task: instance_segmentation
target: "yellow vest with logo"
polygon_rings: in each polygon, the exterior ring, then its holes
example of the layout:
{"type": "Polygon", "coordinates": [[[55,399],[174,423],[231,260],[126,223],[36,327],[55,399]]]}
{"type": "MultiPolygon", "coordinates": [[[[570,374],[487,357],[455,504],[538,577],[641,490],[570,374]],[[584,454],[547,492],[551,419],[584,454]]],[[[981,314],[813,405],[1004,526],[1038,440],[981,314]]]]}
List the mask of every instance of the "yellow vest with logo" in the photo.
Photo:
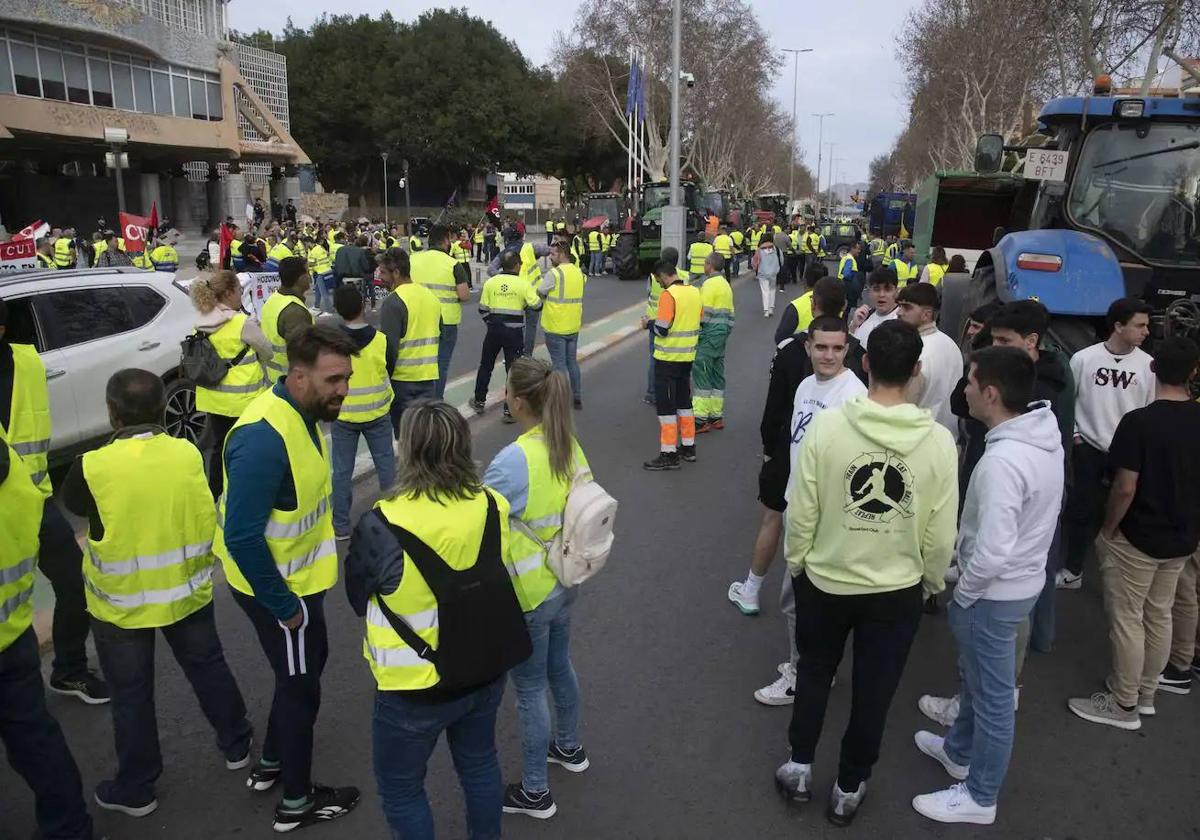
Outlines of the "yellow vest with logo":
{"type": "Polygon", "coordinates": [[[486,280],[480,294],[479,307],[490,315],[500,316],[488,323],[506,323],[523,327],[526,309],[533,308],[540,302],[524,277],[510,274],[498,274],[486,280]]]}
{"type": "Polygon", "coordinates": [[[33,600],[34,575],[39,545],[39,531],[44,505],[43,495],[30,479],[29,471],[22,458],[0,435],[0,445],[7,448],[9,464],[8,474],[0,486],[0,553],[0,652],[4,651],[31,626],[33,617],[33,600]]]}
{"type": "Polygon", "coordinates": [[[58,268],[73,268],[75,263],[74,252],[72,246],[72,240],[64,236],[55,240],[54,245],[54,262],[58,268]]]}
{"type": "Polygon", "coordinates": [[[355,356],[351,357],[352,371],[348,393],[341,408],[338,419],[343,422],[356,423],[366,423],[387,415],[393,399],[393,393],[387,369],[386,351],[387,339],[383,332],[377,331],[372,340],[355,356]]]}
{"type": "Polygon", "coordinates": [[[733,240],[728,234],[720,234],[714,238],[712,245],[712,249],[728,260],[732,255],[733,251],[733,240]]]}
{"type": "Polygon", "coordinates": [[[159,628],[175,624],[211,602],[215,514],[200,452],[190,442],[160,432],[148,437],[120,438],[82,457],[83,474],[105,528],[101,540],[89,535],[83,569],[87,607],[93,617],[125,629],[159,628]]]}
{"type": "Polygon", "coordinates": [[[454,273],[455,260],[447,253],[434,249],[414,253],[410,258],[410,274],[413,282],[422,286],[434,293],[441,305],[441,320],[447,326],[461,323],[462,307],[457,295],[457,283],[454,273]]]}
{"type": "Polygon", "coordinates": [[[691,244],[688,250],[688,269],[689,273],[697,276],[703,276],[704,272],[704,263],[707,258],[714,250],[714,246],[708,242],[696,242],[691,244]]]}
{"type": "MultiPolygon", "coordinates": [[[[270,386],[270,380],[252,348],[248,348],[238,363],[230,367],[224,378],[215,386],[208,387],[196,385],[196,408],[201,411],[228,417],[238,417],[244,409],[257,395],[270,386]]],[[[240,312],[208,336],[218,356],[224,360],[231,361],[246,347],[241,336],[248,316],[240,312]]]]}
{"type": "Polygon", "coordinates": [[[656,360],[672,362],[690,362],[695,360],[702,306],[699,289],[674,283],[663,292],[674,297],[675,307],[674,318],[666,336],[655,335],[655,347],[653,355],[656,360]]]}
{"type": "Polygon", "coordinates": [[[332,272],[332,258],[329,252],[323,245],[317,243],[312,246],[308,253],[309,265],[311,272],[315,275],[323,275],[332,272]]]}
{"type": "Polygon", "coordinates": [[[307,309],[301,299],[277,290],[267,298],[261,309],[261,326],[265,335],[272,346],[273,356],[268,365],[269,377],[272,383],[287,373],[288,366],[286,340],[279,331],[278,323],[280,314],[287,306],[298,305],[307,309]]]}
{"type": "Polygon", "coordinates": [[[0,427],[0,432],[22,459],[32,480],[46,499],[53,494],[48,472],[48,458],[51,442],[51,420],[49,394],[45,368],[35,348],[26,344],[11,344],[14,364],[14,376],[8,429],[0,427]]]}
{"type": "MultiPolygon", "coordinates": [[[[518,437],[515,443],[523,452],[528,470],[527,502],[518,518],[547,545],[562,529],[564,513],[571,482],[555,475],[550,466],[549,453],[541,426],[537,426],[518,437]]],[[[546,554],[539,545],[517,528],[512,528],[510,538],[514,588],[523,612],[530,612],[542,604],[557,585],[557,579],[546,561],[546,554]]],[[[574,444],[574,473],[591,471],[577,440],[574,444]]]]}
{"type": "Polygon", "coordinates": [[[541,323],[545,332],[557,335],[568,335],[577,334],[581,328],[584,291],[586,280],[581,270],[573,264],[564,263],[551,269],[555,284],[544,302],[541,323]]]}
{"type": "MultiPolygon", "coordinates": [[[[331,465],[324,437],[318,430],[316,446],[299,412],[270,389],[260,395],[247,408],[232,429],[265,420],[280,436],[284,444],[297,498],[296,509],[287,511],[272,509],[264,531],[266,541],[276,567],[292,592],[301,597],[328,590],[338,581],[338,562],[332,519],[331,490],[331,465]]],[[[221,560],[230,586],[244,594],[253,595],[251,588],[227,549],[223,537],[226,497],[223,493],[219,503],[213,552],[221,560]]],[[[230,484],[226,473],[225,486],[230,484]]]]}
{"type": "Polygon", "coordinates": [[[267,259],[278,263],[287,258],[295,255],[290,248],[283,243],[278,243],[270,248],[267,254],[267,259]]]}
{"type": "Polygon", "coordinates": [[[440,334],[440,325],[443,309],[436,296],[427,288],[411,282],[396,286],[394,293],[402,299],[407,309],[407,320],[406,331],[398,343],[397,359],[392,378],[397,381],[422,382],[437,380],[439,373],[437,354],[440,334]]]}
{"type": "MultiPolygon", "coordinates": [[[[664,290],[662,286],[658,281],[657,277],[652,273],[649,278],[648,285],[648,298],[645,313],[647,319],[652,320],[656,319],[659,300],[664,290]]],[[[678,281],[684,285],[690,285],[690,277],[689,273],[681,269],[677,269],[677,275],[678,281]]]]}
{"type": "MultiPolygon", "coordinates": [[[[417,655],[396,633],[378,605],[379,598],[421,638],[436,650],[439,643],[438,608],[436,597],[411,559],[405,554],[400,582],[394,593],[373,596],[368,603],[363,653],[381,691],[414,691],[434,687],[440,679],[433,664],[417,655]]],[[[400,495],[377,502],[376,506],[388,521],[407,530],[427,545],[451,568],[460,570],[472,568],[477,560],[486,522],[487,504],[485,496],[481,493],[466,500],[456,500],[443,504],[421,496],[414,498],[400,495]]],[[[500,522],[501,553],[511,574],[510,554],[509,504],[500,494],[485,490],[495,498],[500,522]]]]}
{"type": "Polygon", "coordinates": [[[720,273],[705,278],[700,286],[700,290],[702,309],[701,324],[716,325],[720,324],[732,327],[735,314],[733,293],[729,282],[720,273]]]}
{"type": "Polygon", "coordinates": [[[932,263],[928,264],[928,275],[930,284],[935,286],[940,286],[947,271],[948,266],[932,263]]]}

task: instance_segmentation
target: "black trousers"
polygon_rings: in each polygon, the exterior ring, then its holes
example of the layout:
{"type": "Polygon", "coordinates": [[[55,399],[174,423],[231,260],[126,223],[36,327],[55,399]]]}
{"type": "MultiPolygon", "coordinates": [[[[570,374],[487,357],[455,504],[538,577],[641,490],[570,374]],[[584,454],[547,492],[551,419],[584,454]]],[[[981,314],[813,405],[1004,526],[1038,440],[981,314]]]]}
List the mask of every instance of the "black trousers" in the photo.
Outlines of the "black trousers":
{"type": "Polygon", "coordinates": [[[69,679],[77,677],[87,670],[86,644],[90,623],[86,608],[82,570],[83,555],[72,528],[53,499],[45,501],[39,535],[38,566],[51,584],[55,597],[52,631],[54,654],[51,679],[69,679]]]}
{"type": "Polygon", "coordinates": [[[884,593],[846,596],[826,594],[814,586],[805,574],[793,578],[796,610],[796,642],[799,655],[793,712],[789,733],[793,762],[812,764],[823,725],[831,683],[843,655],[847,637],[853,632],[853,661],[851,714],[841,745],[838,784],[843,791],[852,792],[869,777],[877,759],[890,705],[901,676],[920,621],[923,600],[921,585],[884,593]]]}
{"type": "Polygon", "coordinates": [[[477,372],[474,394],[475,401],[485,401],[495,363],[498,356],[503,352],[504,366],[507,373],[516,358],[522,355],[524,348],[524,326],[512,327],[501,324],[489,324],[483,341],[480,365],[477,372]]]}
{"type": "Polygon", "coordinates": [[[226,437],[239,418],[210,413],[207,416],[205,436],[210,447],[207,456],[208,482],[214,500],[218,498],[223,491],[224,484],[223,465],[223,448],[226,437]]]}
{"type": "Polygon", "coordinates": [[[796,254],[785,254],[782,268],[777,278],[777,282],[778,288],[782,289],[788,283],[797,281],[797,273],[800,260],[800,255],[796,254]]]}
{"type": "Polygon", "coordinates": [[[656,359],[654,364],[656,413],[660,416],[674,416],[679,409],[692,409],[691,380],[692,362],[672,362],[656,359]]]}
{"type": "Polygon", "coordinates": [[[312,787],[311,772],[314,728],[321,701],[321,677],[328,655],[327,630],[323,608],[324,592],[302,597],[301,602],[305,617],[300,627],[294,630],[287,629],[252,596],[232,590],[232,596],[251,621],[275,677],[275,689],[262,751],[262,759],[280,762],[284,798],[297,799],[308,795],[312,787]]]}
{"type": "Polygon", "coordinates": [[[1111,481],[1107,468],[1107,457],[1105,453],[1087,443],[1079,443],[1073,447],[1071,456],[1072,476],[1072,485],[1067,495],[1064,514],[1064,535],[1066,542],[1065,568],[1077,575],[1082,573],[1085,560],[1098,533],[1111,481]]]}

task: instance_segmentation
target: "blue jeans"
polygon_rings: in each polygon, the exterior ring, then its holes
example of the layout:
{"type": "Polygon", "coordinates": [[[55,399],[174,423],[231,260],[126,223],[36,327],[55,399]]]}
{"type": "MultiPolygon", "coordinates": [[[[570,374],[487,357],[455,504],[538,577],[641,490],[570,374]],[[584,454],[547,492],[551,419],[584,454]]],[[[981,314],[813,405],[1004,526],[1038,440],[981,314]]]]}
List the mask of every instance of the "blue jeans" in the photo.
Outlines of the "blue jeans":
{"type": "Polygon", "coordinates": [[[37,639],[31,627],[0,652],[0,737],[13,770],[23,778],[33,792],[38,836],[50,840],[93,840],[93,825],[83,799],[81,776],[58,723],[47,708],[37,639]]]}
{"type": "Polygon", "coordinates": [[[155,652],[157,632],[161,632],[192,687],[205,716],[217,734],[217,745],[228,760],[244,756],[252,734],[241,693],[226,661],[216,628],[214,605],[210,603],[180,621],[160,628],[127,629],[93,618],[93,634],[100,664],[111,686],[114,739],[118,765],[113,796],[120,800],[143,804],[154,797],[154,786],[163,769],[155,712],[155,652]]]}
{"type": "Polygon", "coordinates": [[[654,382],[655,374],[655,359],[653,354],[655,345],[655,335],[652,323],[647,326],[649,349],[649,357],[647,387],[645,398],[650,401],[653,401],[655,397],[654,382]]]}
{"type": "Polygon", "coordinates": [[[393,430],[390,416],[386,414],[376,419],[365,423],[351,423],[338,420],[332,424],[332,474],[333,520],[334,529],[337,534],[349,534],[353,491],[353,471],[357,453],[359,434],[365,438],[375,467],[381,491],[387,490],[394,481],[396,465],[393,444],[393,430]]]}
{"type": "Polygon", "coordinates": [[[408,405],[417,399],[434,399],[437,384],[437,380],[413,381],[406,381],[392,380],[393,400],[390,410],[390,414],[394,433],[398,434],[400,418],[408,405]]]}
{"type": "Polygon", "coordinates": [[[444,730],[466,801],[468,838],[484,840],[500,837],[503,785],[495,743],[496,716],[504,689],[504,677],[460,698],[443,703],[410,699],[402,692],[377,691],[373,719],[373,763],[382,806],[393,840],[431,840],[435,837],[432,813],[424,788],[427,763],[444,730]]]}
{"type": "Polygon", "coordinates": [[[548,686],[554,697],[556,723],[554,741],[560,748],[569,752],[578,747],[579,688],[576,674],[569,657],[570,623],[571,611],[578,594],[578,588],[570,588],[550,597],[525,617],[533,649],[531,657],[510,672],[517,694],[517,705],[522,732],[523,762],[522,785],[527,792],[536,793],[548,790],[547,757],[550,744],[551,719],[546,694],[548,686]]]}
{"type": "Polygon", "coordinates": [[[1056,631],[1056,613],[1055,609],[1056,587],[1056,576],[1061,564],[1062,538],[1062,525],[1060,517],[1047,558],[1046,571],[1046,580],[1042,591],[1036,601],[1030,617],[1031,623],[1029,644],[1034,650],[1045,653],[1052,652],[1056,631]]]}
{"type": "Polygon", "coordinates": [[[435,390],[435,395],[439,400],[444,398],[445,388],[451,360],[458,336],[458,325],[442,324],[439,338],[438,351],[438,363],[439,369],[437,382],[435,390]]]}
{"type": "Polygon", "coordinates": [[[589,262],[589,274],[596,275],[602,274],[604,269],[604,255],[602,251],[595,251],[590,253],[589,262]]]}
{"type": "Polygon", "coordinates": [[[547,332],[545,334],[546,346],[554,369],[564,371],[568,374],[573,394],[576,399],[582,399],[580,371],[576,356],[578,345],[578,334],[563,335],[547,332]]]}
{"type": "Polygon", "coordinates": [[[312,277],[312,283],[314,291],[314,305],[324,312],[332,312],[333,278],[332,274],[319,274],[312,277]]]}
{"type": "Polygon", "coordinates": [[[945,739],[947,757],[958,764],[971,766],[966,786],[976,803],[984,807],[994,805],[1006,773],[1011,753],[1014,731],[1015,650],[1018,627],[1029,615],[1037,595],[1018,601],[978,600],[965,609],[952,599],[948,607],[948,621],[957,643],[961,682],[959,715],[945,739]]]}
{"type": "Polygon", "coordinates": [[[527,356],[532,356],[537,337],[538,328],[540,323],[541,309],[527,309],[525,312],[525,323],[523,333],[523,353],[527,356]]]}

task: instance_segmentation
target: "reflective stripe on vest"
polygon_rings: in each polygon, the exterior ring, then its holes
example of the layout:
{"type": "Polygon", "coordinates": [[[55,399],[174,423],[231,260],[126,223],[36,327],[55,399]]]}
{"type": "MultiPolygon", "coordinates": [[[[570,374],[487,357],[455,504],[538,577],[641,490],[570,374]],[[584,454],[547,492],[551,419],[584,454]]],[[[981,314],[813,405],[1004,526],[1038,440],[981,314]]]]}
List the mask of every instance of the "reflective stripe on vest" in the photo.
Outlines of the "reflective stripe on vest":
{"type": "MultiPolygon", "coordinates": [[[[196,408],[201,411],[228,417],[237,417],[256,395],[270,386],[270,380],[266,372],[260,364],[253,349],[249,347],[237,365],[232,365],[220,383],[214,386],[196,386],[196,408]]],[[[231,362],[245,346],[241,337],[248,316],[244,313],[239,313],[208,336],[219,358],[231,362]]]]}
{"type": "Polygon", "coordinates": [[[541,323],[545,332],[557,335],[569,335],[576,334],[581,330],[584,288],[586,281],[580,269],[572,264],[565,263],[552,269],[551,273],[556,283],[544,302],[541,323]]]}
{"type": "MultiPolygon", "coordinates": [[[[328,590],[337,582],[338,562],[331,513],[331,466],[323,435],[318,432],[315,444],[303,419],[289,403],[270,390],[260,395],[249,405],[231,431],[258,421],[266,421],[282,438],[295,488],[297,502],[295,510],[271,510],[263,533],[276,567],[292,592],[300,597],[328,590]]],[[[226,495],[221,495],[213,553],[222,560],[229,584],[244,595],[254,593],[224,544],[224,531],[226,495]]],[[[229,486],[229,478],[226,473],[224,485],[229,486]]]]}
{"type": "Polygon", "coordinates": [[[407,319],[406,332],[398,343],[397,361],[392,376],[394,381],[419,382],[432,381],[438,378],[438,349],[442,308],[434,294],[426,288],[412,283],[397,285],[394,293],[402,299],[407,309],[407,319]]]}
{"type": "Polygon", "coordinates": [[[261,311],[261,327],[272,347],[273,355],[268,365],[269,379],[273,382],[286,375],[288,367],[286,341],[279,330],[278,324],[280,315],[287,306],[294,305],[305,306],[299,298],[277,290],[270,295],[263,305],[261,311]]]}
{"type": "Polygon", "coordinates": [[[696,242],[689,247],[688,254],[688,271],[692,274],[700,276],[704,274],[705,269],[704,265],[707,258],[713,252],[714,248],[711,244],[704,242],[696,242]]]}
{"type": "Polygon", "coordinates": [[[39,543],[38,535],[44,507],[43,495],[31,480],[27,465],[0,436],[0,447],[7,447],[10,465],[7,475],[0,485],[0,549],[0,652],[4,651],[32,625],[33,603],[34,572],[39,543]]]}
{"type": "Polygon", "coordinates": [[[0,427],[0,432],[22,459],[33,481],[46,499],[53,493],[48,473],[48,455],[51,445],[51,421],[49,395],[45,367],[36,349],[31,344],[10,344],[13,356],[14,368],[9,428],[0,427]]]}
{"type": "Polygon", "coordinates": [[[675,316],[666,336],[655,336],[654,358],[662,361],[689,362],[695,359],[702,308],[699,289],[689,286],[681,286],[676,283],[664,290],[664,294],[670,294],[675,300],[675,316]]]}
{"type": "Polygon", "coordinates": [[[393,399],[393,393],[387,369],[387,338],[382,332],[377,331],[373,338],[357,355],[352,357],[352,374],[347,395],[343,403],[338,419],[344,422],[365,423],[375,420],[387,414],[393,399]]]}
{"type": "Polygon", "coordinates": [[[447,325],[458,325],[461,321],[461,304],[457,295],[457,284],[454,272],[455,260],[447,253],[434,249],[414,253],[410,259],[410,274],[413,282],[433,292],[441,305],[441,321],[447,325]]]}
{"type": "Polygon", "coordinates": [[[735,310],[732,290],[730,285],[723,276],[718,274],[705,278],[700,287],[702,309],[701,324],[724,324],[732,327],[735,310]]]}
{"type": "Polygon", "coordinates": [[[97,619],[128,630],[171,626],[211,602],[212,548],[215,518],[201,453],[190,442],[161,433],[118,439],[82,456],[83,475],[105,528],[101,539],[89,535],[83,571],[88,611],[97,619]]]}

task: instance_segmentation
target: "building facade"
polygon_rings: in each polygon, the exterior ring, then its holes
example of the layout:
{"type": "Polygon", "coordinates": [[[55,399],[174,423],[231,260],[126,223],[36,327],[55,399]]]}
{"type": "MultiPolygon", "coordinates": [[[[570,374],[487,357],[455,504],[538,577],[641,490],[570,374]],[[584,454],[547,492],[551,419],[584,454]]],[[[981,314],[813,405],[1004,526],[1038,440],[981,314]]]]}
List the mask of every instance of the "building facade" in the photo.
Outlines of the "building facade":
{"type": "Polygon", "coordinates": [[[105,162],[128,162],[121,174],[127,211],[147,214],[153,204],[182,231],[212,227],[227,216],[242,218],[247,200],[257,196],[282,203],[299,194],[298,168],[311,162],[288,132],[286,61],[282,55],[229,41],[226,0],[0,0],[0,222],[11,231],[36,218],[90,232],[101,218],[115,225],[118,200],[114,173],[105,162]]]}
{"type": "Polygon", "coordinates": [[[518,176],[514,173],[499,173],[500,185],[500,206],[505,210],[539,221],[541,217],[557,211],[561,209],[561,181],[557,178],[541,175],[518,176]]]}

